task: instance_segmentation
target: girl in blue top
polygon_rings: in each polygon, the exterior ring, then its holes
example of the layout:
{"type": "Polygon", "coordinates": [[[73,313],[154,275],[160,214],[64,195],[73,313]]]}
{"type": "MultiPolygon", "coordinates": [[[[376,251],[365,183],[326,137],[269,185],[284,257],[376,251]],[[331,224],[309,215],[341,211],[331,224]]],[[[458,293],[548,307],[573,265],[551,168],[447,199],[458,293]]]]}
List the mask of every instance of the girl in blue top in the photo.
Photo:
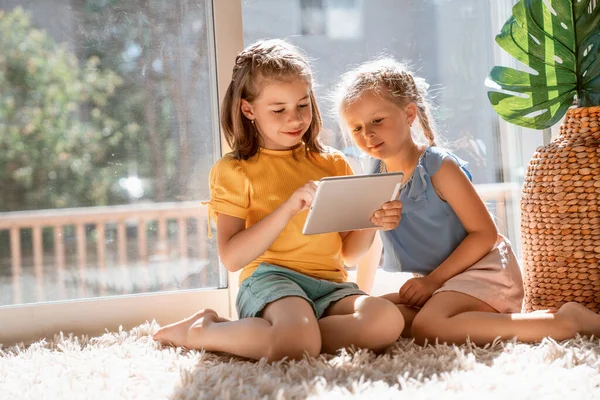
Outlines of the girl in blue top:
{"type": "Polygon", "coordinates": [[[377,240],[359,265],[358,280],[363,289],[369,290],[383,250],[385,270],[413,272],[417,275],[405,283],[398,292],[383,296],[398,305],[406,320],[403,336],[414,336],[417,341],[463,343],[468,339],[480,345],[492,342],[496,337],[507,339],[515,337],[522,341],[537,341],[546,336],[559,340],[574,337],[576,333],[600,335],[600,316],[577,303],[566,303],[556,313],[544,312],[520,314],[523,295],[523,287],[520,268],[508,241],[499,234],[490,214],[472,184],[466,163],[450,152],[435,146],[435,132],[426,98],[426,82],[412,75],[403,65],[392,59],[383,59],[366,63],[345,74],[337,90],[337,109],[343,126],[357,146],[375,160],[371,173],[403,171],[405,175],[400,197],[402,204],[402,220],[396,229],[380,233],[381,241],[377,240]],[[428,143],[420,143],[413,136],[412,127],[417,121],[428,143]]]}

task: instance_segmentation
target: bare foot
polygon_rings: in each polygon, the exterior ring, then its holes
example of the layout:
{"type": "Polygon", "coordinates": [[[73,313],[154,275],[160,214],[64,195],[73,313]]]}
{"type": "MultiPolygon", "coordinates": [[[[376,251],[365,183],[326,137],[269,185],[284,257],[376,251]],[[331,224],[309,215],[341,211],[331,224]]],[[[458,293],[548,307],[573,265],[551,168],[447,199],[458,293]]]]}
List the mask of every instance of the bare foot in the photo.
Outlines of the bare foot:
{"type": "Polygon", "coordinates": [[[214,322],[218,322],[219,318],[216,312],[211,309],[203,309],[190,317],[166,326],[159,329],[153,336],[154,339],[164,345],[171,345],[177,347],[188,347],[188,333],[191,327],[198,328],[205,327],[214,322]]]}
{"type": "Polygon", "coordinates": [[[574,324],[576,332],[577,332],[583,335],[593,335],[600,338],[600,315],[590,310],[580,303],[570,302],[565,304],[558,310],[557,315],[562,315],[571,320],[574,324]]]}

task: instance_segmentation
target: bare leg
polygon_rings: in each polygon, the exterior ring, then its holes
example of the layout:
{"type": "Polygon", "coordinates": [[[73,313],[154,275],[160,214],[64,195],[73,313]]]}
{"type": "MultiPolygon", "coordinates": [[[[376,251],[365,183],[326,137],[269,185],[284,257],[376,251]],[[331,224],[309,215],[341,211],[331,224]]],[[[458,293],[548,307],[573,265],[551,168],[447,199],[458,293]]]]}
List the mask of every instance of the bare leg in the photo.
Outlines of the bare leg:
{"type": "Polygon", "coordinates": [[[152,338],[164,345],[170,345],[175,347],[186,346],[188,332],[191,327],[195,325],[208,325],[214,322],[226,322],[218,320],[220,319],[215,311],[210,309],[204,309],[189,317],[177,322],[162,327],[155,332],[152,338]]]}
{"type": "Polygon", "coordinates": [[[523,342],[536,342],[546,337],[550,337],[556,340],[564,340],[574,337],[576,333],[600,335],[600,316],[577,303],[567,303],[554,313],[501,314],[485,303],[468,295],[456,292],[443,292],[434,296],[426,303],[413,322],[412,333],[418,342],[423,343],[426,339],[430,342],[435,342],[436,337],[440,342],[460,344],[464,343],[468,336],[472,342],[479,345],[490,343],[497,337],[505,340],[515,338],[523,342]]]}
{"type": "Polygon", "coordinates": [[[402,331],[401,336],[405,338],[411,338],[412,326],[413,321],[415,317],[420,310],[420,308],[410,306],[404,304],[400,304],[399,295],[398,293],[390,293],[379,297],[389,301],[395,304],[401,313],[403,317],[404,321],[404,328],[402,331]]]}
{"type": "Polygon", "coordinates": [[[265,357],[270,361],[279,360],[285,357],[299,359],[306,353],[311,356],[315,356],[319,354],[321,346],[319,327],[312,308],[307,301],[299,297],[286,297],[269,304],[263,311],[263,318],[247,318],[231,322],[221,318],[212,310],[204,310],[191,317],[165,327],[156,332],[154,338],[164,344],[171,344],[192,349],[203,349],[209,351],[225,352],[244,357],[258,360],[265,357]]]}
{"type": "Polygon", "coordinates": [[[388,301],[380,298],[362,295],[364,296],[348,296],[332,304],[326,311],[325,316],[318,321],[322,339],[322,351],[328,353],[334,353],[339,349],[353,346],[379,351],[383,350],[395,342],[399,337],[403,327],[402,315],[394,305],[388,301]]]}

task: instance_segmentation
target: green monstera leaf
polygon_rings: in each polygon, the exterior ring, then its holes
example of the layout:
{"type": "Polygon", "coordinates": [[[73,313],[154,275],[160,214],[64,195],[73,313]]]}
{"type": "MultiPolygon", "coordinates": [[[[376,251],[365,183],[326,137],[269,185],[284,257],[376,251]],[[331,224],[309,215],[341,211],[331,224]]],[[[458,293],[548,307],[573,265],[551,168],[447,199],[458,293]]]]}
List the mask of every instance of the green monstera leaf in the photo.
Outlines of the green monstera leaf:
{"type": "Polygon", "coordinates": [[[561,119],[576,98],[579,106],[600,105],[600,5],[597,0],[521,0],[512,9],[513,16],[509,18],[496,38],[496,42],[506,51],[518,60],[536,72],[530,73],[501,66],[494,67],[488,77],[488,84],[492,89],[488,94],[489,100],[496,111],[503,119],[520,126],[536,129],[544,129],[553,125],[561,119]]]}

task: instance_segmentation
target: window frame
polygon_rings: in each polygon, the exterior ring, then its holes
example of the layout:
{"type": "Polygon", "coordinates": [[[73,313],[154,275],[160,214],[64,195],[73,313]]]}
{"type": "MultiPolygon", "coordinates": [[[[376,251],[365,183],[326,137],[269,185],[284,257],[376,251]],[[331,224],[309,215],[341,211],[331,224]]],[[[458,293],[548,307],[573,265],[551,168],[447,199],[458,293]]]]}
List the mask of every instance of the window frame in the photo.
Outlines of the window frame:
{"type": "MultiPolygon", "coordinates": [[[[130,329],[146,322],[155,320],[162,325],[171,323],[193,314],[203,308],[212,308],[222,316],[235,317],[235,298],[238,288],[237,274],[228,273],[228,286],[220,289],[202,289],[97,298],[17,305],[0,307],[0,345],[5,347],[20,343],[28,344],[45,337],[50,337],[61,332],[92,336],[121,329],[130,329]]],[[[213,22],[208,33],[214,44],[215,54],[209,53],[208,57],[214,57],[216,65],[218,103],[213,105],[213,115],[218,116],[220,103],[230,81],[231,69],[237,55],[243,48],[242,5],[240,0],[206,0],[208,10],[212,8],[213,22]]],[[[219,127],[219,138],[221,155],[229,151],[219,127]]]]}

